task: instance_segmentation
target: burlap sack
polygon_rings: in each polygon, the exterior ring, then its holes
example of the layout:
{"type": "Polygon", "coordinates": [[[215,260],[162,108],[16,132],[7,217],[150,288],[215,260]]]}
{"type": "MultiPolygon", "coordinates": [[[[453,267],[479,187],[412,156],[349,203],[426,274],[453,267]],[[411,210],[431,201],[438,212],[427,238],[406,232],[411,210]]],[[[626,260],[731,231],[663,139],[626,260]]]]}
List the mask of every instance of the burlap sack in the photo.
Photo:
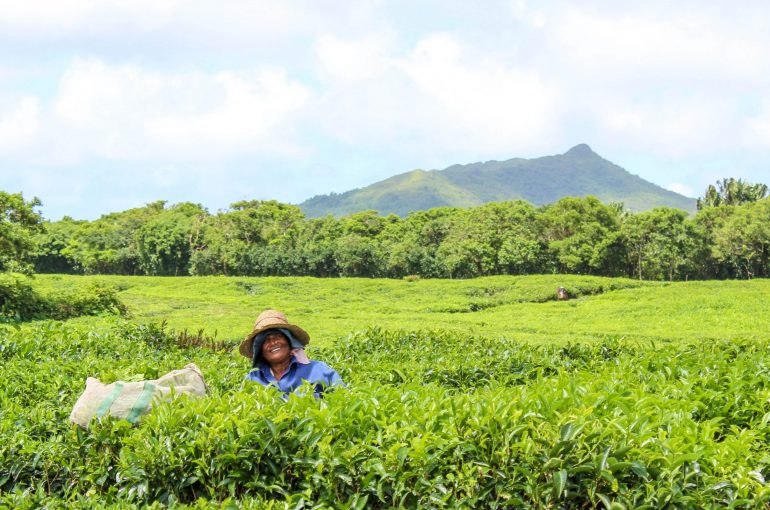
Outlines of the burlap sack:
{"type": "Polygon", "coordinates": [[[155,380],[132,382],[117,381],[111,384],[103,384],[97,379],[90,377],[86,379],[86,388],[75,404],[69,418],[71,422],[85,429],[94,416],[98,419],[108,416],[127,420],[133,424],[137,423],[140,417],[149,412],[156,403],[167,400],[173,395],[187,394],[202,395],[207,394],[207,387],[200,371],[196,365],[191,363],[180,370],[173,371],[155,380]]]}

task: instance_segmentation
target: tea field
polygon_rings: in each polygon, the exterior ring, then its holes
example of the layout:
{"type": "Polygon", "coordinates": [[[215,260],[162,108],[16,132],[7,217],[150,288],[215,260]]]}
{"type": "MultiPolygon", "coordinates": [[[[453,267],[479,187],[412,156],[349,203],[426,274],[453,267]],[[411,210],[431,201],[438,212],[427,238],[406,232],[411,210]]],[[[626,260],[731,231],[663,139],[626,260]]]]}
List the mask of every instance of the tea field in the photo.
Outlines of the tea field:
{"type": "Polygon", "coordinates": [[[572,276],[490,277],[464,281],[284,278],[189,278],[37,276],[34,285],[44,292],[84,287],[96,281],[115,287],[129,314],[0,325],[0,508],[194,507],[198,508],[768,508],[770,498],[770,284],[767,280],[666,283],[572,276]],[[280,309],[311,333],[310,357],[325,360],[339,371],[348,385],[320,399],[295,394],[286,401],[274,390],[242,384],[249,363],[233,351],[260,311],[268,306],[280,309]],[[125,421],[105,420],[85,432],[69,425],[67,418],[89,375],[106,382],[152,378],[195,361],[205,375],[211,395],[197,399],[182,398],[158,407],[135,428],[125,421]],[[574,299],[555,301],[558,286],[564,286],[574,299]]]}

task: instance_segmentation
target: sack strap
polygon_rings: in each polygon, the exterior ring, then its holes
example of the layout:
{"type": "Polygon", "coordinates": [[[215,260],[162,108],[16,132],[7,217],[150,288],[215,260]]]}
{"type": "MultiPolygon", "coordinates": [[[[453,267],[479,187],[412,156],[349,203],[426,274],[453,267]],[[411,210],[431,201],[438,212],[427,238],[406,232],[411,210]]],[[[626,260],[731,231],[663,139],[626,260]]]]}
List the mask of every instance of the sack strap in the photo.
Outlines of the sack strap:
{"type": "Polygon", "coordinates": [[[130,423],[135,424],[138,422],[139,418],[146,410],[156,390],[156,386],[148,381],[145,381],[143,390],[134,404],[130,412],[126,418],[130,423]]]}
{"type": "Polygon", "coordinates": [[[119,382],[115,382],[112,390],[102,402],[99,407],[96,414],[97,418],[101,419],[108,411],[115,400],[119,395],[123,388],[124,383],[121,381],[117,381],[119,382]]]}

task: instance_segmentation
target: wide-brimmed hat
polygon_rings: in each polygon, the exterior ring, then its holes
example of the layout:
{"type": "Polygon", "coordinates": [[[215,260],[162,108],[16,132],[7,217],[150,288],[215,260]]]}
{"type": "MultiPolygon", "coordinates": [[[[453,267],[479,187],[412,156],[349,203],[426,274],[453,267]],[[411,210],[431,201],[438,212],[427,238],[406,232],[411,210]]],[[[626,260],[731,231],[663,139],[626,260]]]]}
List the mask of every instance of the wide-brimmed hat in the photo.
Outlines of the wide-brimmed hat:
{"type": "Polygon", "coordinates": [[[302,345],[306,345],[311,341],[308,333],[298,326],[289,323],[286,315],[278,310],[269,309],[260,313],[255,322],[252,332],[248,335],[240,345],[239,352],[244,356],[250,359],[253,358],[253,338],[260,333],[269,329],[284,329],[289,330],[302,345]]]}

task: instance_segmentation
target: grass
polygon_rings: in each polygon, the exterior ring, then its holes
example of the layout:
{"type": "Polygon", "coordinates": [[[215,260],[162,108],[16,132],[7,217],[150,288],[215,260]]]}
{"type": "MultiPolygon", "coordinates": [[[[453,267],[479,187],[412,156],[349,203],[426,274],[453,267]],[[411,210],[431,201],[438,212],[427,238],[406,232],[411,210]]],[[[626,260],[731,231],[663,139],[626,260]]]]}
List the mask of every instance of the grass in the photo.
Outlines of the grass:
{"type": "MultiPolygon", "coordinates": [[[[78,276],[39,275],[35,282],[44,291],[88,285],[92,280],[115,286],[135,319],[139,321],[166,321],[171,328],[196,332],[200,330],[221,340],[233,341],[243,337],[249,331],[257,314],[267,307],[285,311],[290,319],[309,331],[315,345],[328,345],[369,327],[411,330],[435,329],[474,333],[536,343],[559,343],[597,340],[609,336],[640,340],[665,341],[762,338],[770,328],[770,280],[685,282],[667,283],[568,275],[500,276],[466,280],[423,280],[283,278],[78,276]],[[555,301],[558,286],[565,286],[577,298],[566,301],[555,301]]],[[[85,322],[99,319],[83,318],[85,322]]]]}

